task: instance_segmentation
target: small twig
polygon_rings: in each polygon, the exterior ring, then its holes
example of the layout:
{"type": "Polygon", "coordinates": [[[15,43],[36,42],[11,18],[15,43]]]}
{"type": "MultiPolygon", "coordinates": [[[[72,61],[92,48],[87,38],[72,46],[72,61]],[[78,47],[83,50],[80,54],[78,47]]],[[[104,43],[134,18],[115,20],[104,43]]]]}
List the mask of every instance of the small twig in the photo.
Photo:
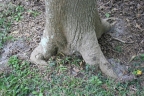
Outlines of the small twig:
{"type": "Polygon", "coordinates": [[[135,88],[131,88],[132,90],[137,91],[137,89],[135,88]]]}
{"type": "Polygon", "coordinates": [[[135,55],[133,56],[132,56],[128,63],[129,64],[132,60],[133,62],[133,59],[137,56],[135,55]]]}
{"type": "Polygon", "coordinates": [[[108,20],[118,20],[118,18],[114,17],[110,17],[108,18],[102,19],[107,21],[108,20]]]}
{"type": "Polygon", "coordinates": [[[117,38],[111,38],[113,39],[121,42],[126,44],[130,44],[134,43],[134,41],[132,42],[127,42],[117,38]]]}
{"type": "Polygon", "coordinates": [[[60,54],[64,57],[65,56],[62,52],[58,53],[60,54]]]}

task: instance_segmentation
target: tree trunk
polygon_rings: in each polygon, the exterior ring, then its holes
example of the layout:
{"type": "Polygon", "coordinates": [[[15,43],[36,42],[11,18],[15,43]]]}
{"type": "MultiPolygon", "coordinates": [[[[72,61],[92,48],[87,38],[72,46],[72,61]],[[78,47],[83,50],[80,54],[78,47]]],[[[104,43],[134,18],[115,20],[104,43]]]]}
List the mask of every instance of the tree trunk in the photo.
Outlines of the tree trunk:
{"type": "Polygon", "coordinates": [[[36,47],[32,53],[30,58],[33,63],[43,66],[47,65],[46,59],[47,61],[51,56],[56,54],[58,52],[62,52],[67,55],[71,55],[75,53],[75,52],[79,52],[82,56],[86,63],[87,63],[91,65],[96,65],[100,67],[101,71],[105,74],[110,77],[117,78],[115,79],[129,80],[133,78],[133,76],[129,76],[128,74],[125,74],[126,70],[122,67],[118,67],[113,65],[115,64],[110,64],[106,59],[103,54],[98,43],[98,38],[100,38],[102,34],[110,29],[110,24],[100,19],[99,15],[97,10],[96,3],[97,0],[45,0],[46,12],[46,21],[45,30],[42,37],[41,41],[38,47],[36,47]]]}

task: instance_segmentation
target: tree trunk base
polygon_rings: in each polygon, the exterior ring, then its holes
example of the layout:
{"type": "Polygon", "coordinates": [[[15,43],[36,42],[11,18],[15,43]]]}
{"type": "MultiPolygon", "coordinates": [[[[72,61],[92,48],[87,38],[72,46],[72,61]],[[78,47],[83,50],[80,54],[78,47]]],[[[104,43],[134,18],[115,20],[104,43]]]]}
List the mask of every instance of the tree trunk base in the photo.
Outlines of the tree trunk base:
{"type": "MultiPolygon", "coordinates": [[[[111,77],[119,81],[126,82],[124,81],[129,81],[134,79],[134,76],[129,74],[126,68],[118,63],[112,62],[109,63],[104,56],[102,52],[98,43],[98,41],[95,32],[91,31],[91,32],[83,34],[82,40],[78,42],[80,43],[77,43],[78,48],[75,50],[73,50],[73,47],[67,46],[73,44],[68,44],[62,49],[57,46],[58,49],[61,49],[60,52],[64,52],[64,54],[69,55],[71,54],[72,55],[71,51],[78,52],[82,55],[82,56],[86,63],[92,65],[96,65],[100,67],[101,71],[109,77],[111,77]],[[70,49],[71,47],[72,49],[70,49]],[[66,51],[67,50],[69,51],[66,51]]],[[[53,46],[55,45],[54,43],[52,44],[53,41],[48,39],[51,37],[46,37],[45,35],[44,35],[39,46],[35,48],[33,52],[31,54],[31,58],[30,56],[31,62],[32,62],[44,68],[48,65],[47,61],[52,55],[52,54],[55,55],[54,52],[56,48],[53,46]],[[47,42],[44,44],[42,42],[44,38],[46,40],[43,42],[47,42]],[[43,51],[46,50],[46,52],[43,51]],[[47,41],[46,39],[47,38],[47,41]]]]}
{"type": "Polygon", "coordinates": [[[100,38],[103,33],[109,30],[110,26],[110,24],[109,23],[105,21],[100,19],[98,12],[96,8],[96,0],[89,0],[91,1],[85,0],[82,1],[78,0],[45,0],[46,12],[46,25],[45,30],[43,34],[43,36],[39,45],[32,53],[30,58],[32,62],[37,63],[35,64],[43,66],[47,65],[46,59],[47,61],[53,54],[54,56],[57,52],[62,52],[67,55],[71,55],[76,52],[79,52],[82,56],[86,63],[91,65],[95,65],[99,66],[103,73],[110,77],[121,80],[128,81],[126,80],[130,80],[134,77],[131,75],[129,76],[127,71],[122,67],[118,67],[111,64],[107,61],[102,52],[97,39],[100,38]]]}
{"type": "Polygon", "coordinates": [[[31,54],[30,58],[31,62],[37,64],[35,65],[43,66],[47,66],[48,64],[44,58],[44,56],[41,51],[42,51],[42,48],[39,44],[39,46],[35,48],[31,54]]]}

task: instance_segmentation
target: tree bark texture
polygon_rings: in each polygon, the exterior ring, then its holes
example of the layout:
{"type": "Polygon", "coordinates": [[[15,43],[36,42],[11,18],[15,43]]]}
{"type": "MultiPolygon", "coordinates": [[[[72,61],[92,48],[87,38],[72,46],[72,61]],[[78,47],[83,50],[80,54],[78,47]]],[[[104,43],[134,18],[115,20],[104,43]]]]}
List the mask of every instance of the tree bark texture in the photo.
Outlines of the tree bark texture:
{"type": "Polygon", "coordinates": [[[91,65],[95,65],[99,66],[102,72],[108,76],[116,79],[129,80],[133,78],[133,76],[126,74],[123,73],[127,71],[122,67],[118,67],[113,65],[109,63],[104,56],[101,50],[97,39],[101,37],[102,34],[110,29],[110,24],[100,19],[99,14],[98,16],[97,5],[96,0],[45,0],[46,12],[46,22],[45,29],[42,36],[41,41],[38,47],[36,47],[32,53],[30,58],[33,63],[43,66],[47,65],[46,59],[47,60],[53,55],[54,55],[58,52],[62,52],[67,55],[71,55],[75,53],[75,52],[79,52],[82,56],[86,63],[90,64],[91,65]]]}

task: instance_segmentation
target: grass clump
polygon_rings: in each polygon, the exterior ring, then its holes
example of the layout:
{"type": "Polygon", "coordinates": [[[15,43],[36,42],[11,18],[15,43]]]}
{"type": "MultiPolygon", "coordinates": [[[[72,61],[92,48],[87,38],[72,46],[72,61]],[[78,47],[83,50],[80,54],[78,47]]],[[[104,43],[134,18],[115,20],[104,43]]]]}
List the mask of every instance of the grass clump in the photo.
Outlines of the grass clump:
{"type": "Polygon", "coordinates": [[[28,10],[28,14],[29,14],[33,17],[35,17],[39,15],[40,13],[38,11],[34,10],[28,10]]]}
{"type": "Polygon", "coordinates": [[[36,89],[37,93],[37,94],[41,94],[41,91],[43,87],[40,86],[43,86],[43,83],[41,79],[40,80],[40,76],[41,75],[37,74],[37,70],[30,70],[30,63],[28,62],[19,60],[16,56],[11,56],[13,57],[10,57],[9,61],[9,65],[12,69],[11,73],[6,74],[2,74],[0,80],[0,90],[1,96],[26,96],[31,93],[32,95],[35,91],[36,89]]]}
{"type": "Polygon", "coordinates": [[[11,56],[9,60],[9,65],[12,69],[10,73],[5,73],[1,75],[0,80],[0,90],[1,96],[137,96],[143,96],[144,94],[144,89],[140,86],[141,80],[135,80],[130,82],[124,83],[116,83],[112,80],[105,78],[99,71],[97,75],[94,68],[94,66],[81,66],[81,64],[82,60],[77,58],[65,57],[55,57],[50,59],[49,64],[51,64],[44,68],[46,68],[46,70],[42,71],[38,70],[38,68],[29,63],[30,62],[20,60],[15,56],[11,56]],[[131,89],[131,86],[134,86],[135,91],[131,89]]]}
{"type": "Polygon", "coordinates": [[[10,30],[12,23],[15,21],[13,20],[18,21],[22,19],[22,15],[24,11],[24,7],[23,7],[19,5],[17,6],[10,3],[8,4],[0,5],[4,7],[2,8],[4,9],[0,10],[1,11],[0,18],[0,48],[2,48],[4,43],[9,40],[12,39],[12,36],[8,36],[8,33],[10,33],[10,30]]]}

